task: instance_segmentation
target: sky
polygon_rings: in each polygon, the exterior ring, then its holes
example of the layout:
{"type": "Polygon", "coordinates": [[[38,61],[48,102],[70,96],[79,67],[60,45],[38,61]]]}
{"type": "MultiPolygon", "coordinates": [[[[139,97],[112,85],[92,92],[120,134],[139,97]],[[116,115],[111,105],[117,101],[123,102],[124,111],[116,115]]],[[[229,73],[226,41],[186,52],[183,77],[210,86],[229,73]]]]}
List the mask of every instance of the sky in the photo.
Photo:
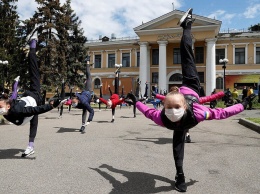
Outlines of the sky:
{"type": "MultiPolygon", "coordinates": [[[[133,29],[138,26],[170,12],[174,9],[185,11],[190,8],[193,8],[193,12],[194,14],[222,21],[221,31],[230,30],[238,30],[247,29],[252,25],[260,23],[260,0],[71,0],[71,7],[82,22],[81,26],[84,30],[84,35],[90,40],[95,40],[99,38],[99,35],[111,37],[112,32],[117,38],[130,37],[134,37],[136,35],[133,29]]],[[[17,7],[18,14],[21,20],[30,19],[37,10],[37,4],[32,0],[18,0],[17,7]]],[[[64,4],[65,0],[60,0],[60,3],[64,4]]]]}

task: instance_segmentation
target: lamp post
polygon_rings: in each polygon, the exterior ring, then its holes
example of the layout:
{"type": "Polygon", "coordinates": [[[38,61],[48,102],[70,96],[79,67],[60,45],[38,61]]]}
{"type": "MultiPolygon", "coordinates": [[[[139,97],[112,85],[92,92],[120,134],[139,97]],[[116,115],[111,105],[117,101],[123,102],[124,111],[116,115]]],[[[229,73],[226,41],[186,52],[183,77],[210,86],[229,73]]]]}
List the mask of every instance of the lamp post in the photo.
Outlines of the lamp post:
{"type": "Polygon", "coordinates": [[[4,61],[0,60],[0,64],[2,64],[3,65],[2,70],[2,78],[3,82],[2,85],[4,89],[5,81],[5,65],[8,65],[8,61],[4,61]]]}
{"type": "Polygon", "coordinates": [[[226,86],[225,75],[226,64],[227,64],[229,60],[226,58],[222,59],[221,60],[220,58],[219,63],[224,65],[222,67],[224,70],[224,78],[223,78],[224,92],[226,90],[226,86]]]}

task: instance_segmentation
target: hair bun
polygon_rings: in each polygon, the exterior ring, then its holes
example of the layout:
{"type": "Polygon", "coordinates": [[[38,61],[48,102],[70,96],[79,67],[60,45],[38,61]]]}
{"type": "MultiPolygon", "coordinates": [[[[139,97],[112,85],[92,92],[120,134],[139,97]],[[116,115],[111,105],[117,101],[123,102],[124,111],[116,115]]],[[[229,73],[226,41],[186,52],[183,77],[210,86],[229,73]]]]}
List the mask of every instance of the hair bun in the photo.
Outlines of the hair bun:
{"type": "Polygon", "coordinates": [[[179,92],[179,87],[175,86],[173,86],[170,88],[170,92],[179,92]]]}

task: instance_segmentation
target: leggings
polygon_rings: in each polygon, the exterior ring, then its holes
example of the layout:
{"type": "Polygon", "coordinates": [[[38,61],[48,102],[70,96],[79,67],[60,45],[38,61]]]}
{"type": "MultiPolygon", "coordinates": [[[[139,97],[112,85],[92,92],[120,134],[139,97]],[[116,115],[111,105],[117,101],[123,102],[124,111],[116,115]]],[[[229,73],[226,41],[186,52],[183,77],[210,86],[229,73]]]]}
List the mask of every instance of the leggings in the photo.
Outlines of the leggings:
{"type": "MultiPolygon", "coordinates": [[[[36,101],[37,105],[41,105],[42,103],[42,99],[40,91],[40,74],[39,69],[37,64],[36,49],[34,48],[30,48],[30,51],[28,56],[29,58],[29,65],[30,83],[30,90],[25,92],[23,95],[24,96],[29,96],[33,97],[36,101]]],[[[30,125],[29,142],[34,142],[35,136],[36,138],[38,123],[38,115],[34,115],[32,119],[30,121],[30,125]]]]}
{"type": "MultiPolygon", "coordinates": [[[[198,73],[196,69],[194,56],[192,48],[191,26],[191,23],[188,23],[187,28],[183,29],[183,35],[181,41],[180,47],[181,57],[182,73],[183,77],[183,81],[182,85],[188,87],[192,89],[197,93],[199,94],[200,89],[200,85],[198,73]]],[[[185,137],[187,130],[183,129],[185,130],[179,131],[174,131],[173,138],[173,154],[177,171],[178,171],[179,167],[183,166],[184,153],[185,137]]]]}
{"type": "Polygon", "coordinates": [[[92,80],[90,70],[90,66],[91,65],[87,64],[86,69],[86,75],[85,90],[88,91],[92,91],[92,80]]]}
{"type": "MultiPolygon", "coordinates": [[[[61,89],[60,99],[63,100],[65,99],[65,86],[64,82],[62,82],[61,89]]],[[[60,116],[62,116],[63,112],[63,104],[60,108],[60,116]]]]}

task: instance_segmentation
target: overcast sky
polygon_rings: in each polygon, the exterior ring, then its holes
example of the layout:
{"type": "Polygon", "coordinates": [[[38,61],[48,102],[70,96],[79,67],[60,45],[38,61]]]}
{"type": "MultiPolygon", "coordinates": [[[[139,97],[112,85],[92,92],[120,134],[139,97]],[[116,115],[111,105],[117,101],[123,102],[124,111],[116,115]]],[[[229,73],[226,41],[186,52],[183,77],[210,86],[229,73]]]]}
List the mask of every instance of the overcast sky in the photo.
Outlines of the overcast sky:
{"type": "MultiPolygon", "coordinates": [[[[156,18],[173,10],[173,8],[184,11],[191,7],[193,8],[193,13],[197,15],[213,18],[222,21],[221,30],[234,29],[240,30],[241,29],[246,29],[252,25],[260,23],[260,0],[71,0],[71,5],[73,9],[82,22],[81,26],[84,30],[85,34],[89,40],[94,39],[98,39],[99,35],[110,37],[113,32],[118,37],[137,36],[132,29],[144,23],[156,18]]],[[[32,0],[18,0],[17,7],[18,5],[18,14],[22,20],[30,18],[37,9],[37,4],[32,0]]],[[[61,4],[65,2],[65,0],[60,0],[61,4]]]]}

